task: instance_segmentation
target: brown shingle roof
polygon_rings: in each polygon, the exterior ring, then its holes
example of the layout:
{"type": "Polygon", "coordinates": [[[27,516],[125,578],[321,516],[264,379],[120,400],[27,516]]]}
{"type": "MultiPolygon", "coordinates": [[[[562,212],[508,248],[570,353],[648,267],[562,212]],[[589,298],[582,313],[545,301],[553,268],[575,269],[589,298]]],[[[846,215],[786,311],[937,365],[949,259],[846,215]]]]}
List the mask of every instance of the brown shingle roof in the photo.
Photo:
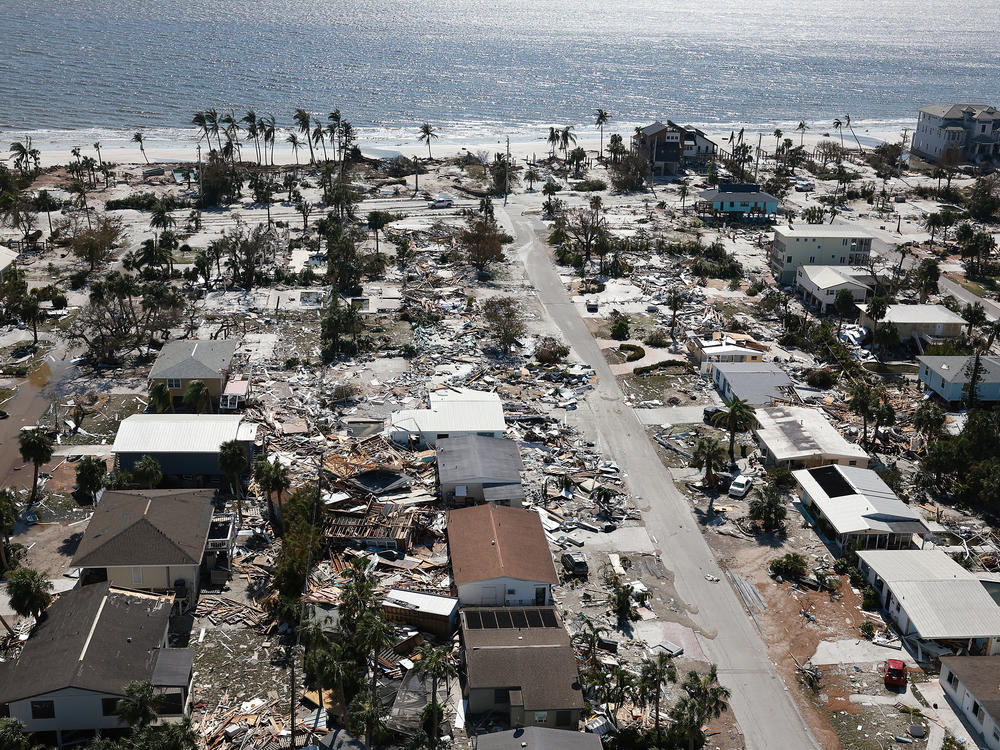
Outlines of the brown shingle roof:
{"type": "Polygon", "coordinates": [[[69,591],[61,595],[47,610],[44,618],[26,642],[19,659],[0,681],[0,704],[20,700],[69,687],[121,695],[129,682],[152,680],[161,641],[165,635],[173,598],[114,589],[106,582],[69,591]]]}
{"type": "Polygon", "coordinates": [[[94,512],[71,564],[75,567],[97,567],[151,565],[200,565],[213,513],[214,490],[142,490],[106,492],[94,512]]]}
{"type": "Polygon", "coordinates": [[[502,506],[482,505],[449,511],[447,519],[449,547],[455,585],[503,577],[547,583],[559,583],[539,516],[534,511],[502,506]]]}
{"type": "Polygon", "coordinates": [[[984,709],[996,721],[1000,721],[1000,656],[947,656],[941,658],[941,663],[954,673],[965,687],[969,690],[984,709]]]}

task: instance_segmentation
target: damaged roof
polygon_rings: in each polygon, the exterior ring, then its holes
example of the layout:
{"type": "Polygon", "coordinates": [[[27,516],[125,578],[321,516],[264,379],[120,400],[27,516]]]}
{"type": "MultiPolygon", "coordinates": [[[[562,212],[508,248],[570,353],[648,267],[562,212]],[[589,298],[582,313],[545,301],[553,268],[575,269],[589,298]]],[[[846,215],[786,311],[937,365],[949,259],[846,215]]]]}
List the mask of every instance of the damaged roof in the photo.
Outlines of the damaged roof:
{"type": "Polygon", "coordinates": [[[478,436],[462,436],[460,437],[439,439],[436,443],[438,474],[442,483],[462,483],[470,480],[485,479],[515,483],[520,481],[520,473],[524,468],[516,442],[507,439],[478,436]]]}
{"type": "Polygon", "coordinates": [[[237,342],[232,340],[179,340],[166,343],[159,352],[149,375],[150,379],[174,378],[179,379],[216,379],[221,377],[224,371],[228,369],[237,348],[237,342]]]}
{"type": "Polygon", "coordinates": [[[448,540],[454,580],[456,585],[504,577],[547,583],[557,583],[558,579],[539,516],[531,510],[486,504],[449,511],[447,517],[448,540]]]}

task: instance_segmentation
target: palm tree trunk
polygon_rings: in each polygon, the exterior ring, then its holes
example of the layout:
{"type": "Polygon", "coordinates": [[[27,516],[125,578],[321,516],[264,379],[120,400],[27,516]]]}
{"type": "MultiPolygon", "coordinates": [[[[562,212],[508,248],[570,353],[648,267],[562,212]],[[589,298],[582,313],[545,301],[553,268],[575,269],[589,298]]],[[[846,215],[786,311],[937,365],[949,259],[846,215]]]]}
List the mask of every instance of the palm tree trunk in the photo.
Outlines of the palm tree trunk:
{"type": "Polygon", "coordinates": [[[33,478],[32,491],[30,497],[30,502],[33,504],[37,496],[37,491],[38,477],[40,465],[36,462],[32,462],[34,463],[34,471],[33,478]]]}
{"type": "Polygon", "coordinates": [[[432,728],[431,747],[436,747],[438,740],[439,734],[437,702],[437,686],[438,680],[436,676],[432,678],[432,692],[431,696],[432,716],[432,728]]]}
{"type": "Polygon", "coordinates": [[[735,464],[734,446],[735,444],[735,428],[731,426],[730,430],[729,441],[729,454],[731,466],[735,464]]]}

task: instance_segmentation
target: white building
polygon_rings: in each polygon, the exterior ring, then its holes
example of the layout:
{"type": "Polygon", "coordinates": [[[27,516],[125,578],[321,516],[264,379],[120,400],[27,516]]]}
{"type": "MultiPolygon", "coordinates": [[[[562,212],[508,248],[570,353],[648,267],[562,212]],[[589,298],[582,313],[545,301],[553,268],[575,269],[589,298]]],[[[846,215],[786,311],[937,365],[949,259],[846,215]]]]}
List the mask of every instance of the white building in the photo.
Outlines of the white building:
{"type": "Polygon", "coordinates": [[[914,153],[927,161],[936,162],[949,151],[953,151],[956,162],[969,162],[975,164],[986,163],[1000,159],[1000,111],[989,105],[956,104],[949,107],[931,106],[921,108],[911,148],[914,153]]]}
{"type": "Polygon", "coordinates": [[[392,413],[387,429],[390,439],[401,445],[411,444],[417,447],[433,447],[439,438],[458,437],[474,435],[498,438],[502,437],[506,429],[501,399],[497,393],[461,388],[443,388],[429,393],[428,408],[399,410],[392,413]]]}
{"type": "Polygon", "coordinates": [[[795,283],[796,288],[806,304],[822,314],[834,313],[837,294],[842,290],[850,292],[854,304],[864,303],[873,290],[868,280],[872,277],[866,269],[851,266],[803,265],[796,270],[795,283]]]}
{"type": "Polygon", "coordinates": [[[776,406],[756,408],[755,413],[757,424],[753,430],[753,434],[764,455],[766,464],[798,469],[834,464],[867,468],[870,457],[861,446],[847,441],[817,408],[776,406]]]}
{"type": "MultiPolygon", "coordinates": [[[[943,305],[931,304],[894,304],[887,306],[886,313],[878,322],[882,324],[890,324],[895,327],[900,341],[905,341],[911,338],[921,339],[931,344],[941,340],[960,336],[967,324],[963,318],[943,305]]],[[[870,331],[874,331],[875,323],[868,314],[868,305],[857,305],[860,312],[859,323],[870,331]]]]}
{"type": "Polygon", "coordinates": [[[856,266],[866,264],[871,252],[872,236],[858,228],[839,225],[813,225],[804,223],[794,226],[776,227],[769,258],[769,265],[780,285],[791,285],[795,280],[797,267],[804,265],[856,266]]]}
{"type": "Polygon", "coordinates": [[[929,532],[921,517],[897,497],[876,472],[864,468],[836,465],[830,465],[794,471],[793,475],[801,488],[803,506],[814,519],[819,531],[845,549],[880,549],[905,550],[914,547],[914,536],[924,537],[929,532]]]}
{"type": "Polygon", "coordinates": [[[552,587],[558,580],[539,514],[532,510],[487,504],[449,511],[447,518],[448,543],[454,583],[462,606],[545,606],[552,602],[552,587]]]}
{"type": "Polygon", "coordinates": [[[864,550],[858,552],[860,569],[880,597],[883,608],[898,628],[918,649],[918,659],[942,652],[982,656],[1000,654],[1000,607],[979,579],[940,549],[922,550],[864,550]],[[921,642],[936,642],[927,646],[921,642]]]}
{"type": "Polygon", "coordinates": [[[942,658],[939,682],[950,702],[980,734],[976,742],[993,750],[1000,750],[1000,689],[997,684],[1000,673],[1000,656],[948,656],[942,658]]]}
{"type": "Polygon", "coordinates": [[[18,257],[18,253],[0,244],[0,276],[1,278],[6,270],[14,264],[18,257]]]}
{"type": "Polygon", "coordinates": [[[686,347],[703,373],[710,373],[716,364],[720,363],[743,362],[761,362],[764,353],[760,350],[743,345],[733,338],[725,334],[718,338],[703,338],[693,334],[689,337],[686,347]]]}

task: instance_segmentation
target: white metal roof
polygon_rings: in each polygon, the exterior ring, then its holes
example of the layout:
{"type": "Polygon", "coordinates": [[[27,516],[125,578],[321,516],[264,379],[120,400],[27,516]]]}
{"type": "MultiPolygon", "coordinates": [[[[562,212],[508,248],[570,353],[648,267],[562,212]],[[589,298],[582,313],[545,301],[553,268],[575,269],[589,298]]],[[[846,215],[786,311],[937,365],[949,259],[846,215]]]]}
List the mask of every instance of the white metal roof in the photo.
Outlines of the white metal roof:
{"type": "Polygon", "coordinates": [[[869,456],[860,445],[847,441],[830,423],[821,411],[813,408],[780,406],[756,408],[755,413],[759,426],[755,431],[757,435],[778,461],[800,460],[817,456],[832,456],[865,459],[869,456]]]}
{"type": "MultiPolygon", "coordinates": [[[[888,306],[883,322],[895,324],[948,323],[957,323],[965,326],[966,322],[960,315],[953,312],[943,305],[927,304],[898,304],[888,306]]],[[[868,305],[858,304],[858,308],[867,313],[868,305]]]]}
{"type": "Polygon", "coordinates": [[[506,430],[502,404],[499,394],[467,389],[442,389],[429,394],[429,408],[394,411],[389,422],[394,429],[416,433],[447,433],[480,432],[501,433],[506,430]]]}
{"type": "Polygon", "coordinates": [[[983,638],[1000,636],[1000,608],[974,574],[966,570],[942,550],[871,550],[858,552],[859,557],[884,581],[922,638],[928,639],[949,638],[983,638]]]}
{"type": "Polygon", "coordinates": [[[18,253],[4,246],[0,245],[0,271],[6,270],[18,257],[18,253]]]}
{"type": "Polygon", "coordinates": [[[114,453],[216,453],[222,443],[231,440],[252,441],[256,435],[256,424],[244,423],[242,415],[170,414],[138,414],[127,417],[120,423],[113,447],[114,453]]]}
{"type": "Polygon", "coordinates": [[[834,287],[846,285],[865,290],[868,286],[854,277],[867,274],[867,272],[852,273],[850,267],[841,267],[825,265],[802,265],[799,271],[818,289],[830,289],[834,287]]]}
{"type": "Polygon", "coordinates": [[[805,223],[793,226],[775,227],[775,234],[788,238],[867,238],[873,236],[860,227],[856,227],[840,225],[815,225],[805,223]]]}
{"type": "Polygon", "coordinates": [[[443,595],[426,593],[401,589],[391,589],[385,596],[383,604],[399,607],[441,616],[451,617],[458,609],[458,599],[453,597],[443,595]]]}

